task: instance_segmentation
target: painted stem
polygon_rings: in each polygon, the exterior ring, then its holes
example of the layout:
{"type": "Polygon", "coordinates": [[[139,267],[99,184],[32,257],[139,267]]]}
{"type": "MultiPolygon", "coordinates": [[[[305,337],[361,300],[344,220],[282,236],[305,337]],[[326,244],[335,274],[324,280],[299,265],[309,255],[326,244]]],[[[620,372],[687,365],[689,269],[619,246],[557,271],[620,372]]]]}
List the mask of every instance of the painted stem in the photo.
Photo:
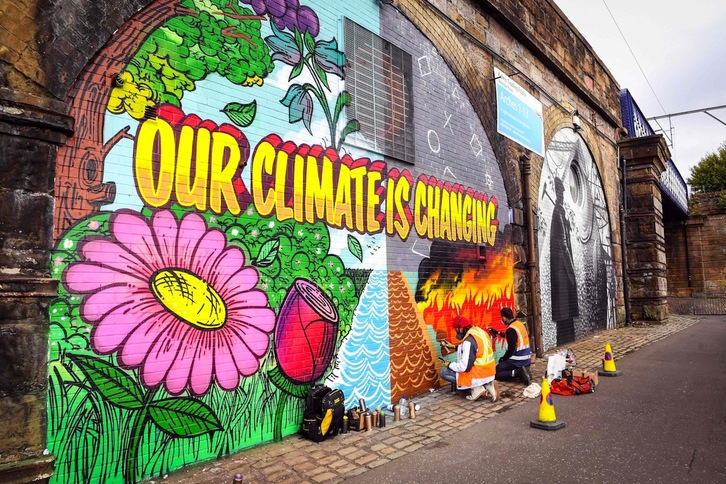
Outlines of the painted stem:
{"type": "Polygon", "coordinates": [[[273,432],[273,439],[277,442],[282,440],[282,422],[284,414],[284,410],[286,402],[286,395],[284,392],[280,392],[276,410],[275,417],[273,432]]]}
{"type": "Polygon", "coordinates": [[[131,484],[136,483],[138,479],[137,472],[138,454],[142,440],[144,427],[148,419],[149,412],[148,407],[156,391],[153,390],[148,392],[144,398],[142,407],[133,420],[131,427],[131,436],[129,446],[127,450],[124,471],[124,482],[131,484]]]}

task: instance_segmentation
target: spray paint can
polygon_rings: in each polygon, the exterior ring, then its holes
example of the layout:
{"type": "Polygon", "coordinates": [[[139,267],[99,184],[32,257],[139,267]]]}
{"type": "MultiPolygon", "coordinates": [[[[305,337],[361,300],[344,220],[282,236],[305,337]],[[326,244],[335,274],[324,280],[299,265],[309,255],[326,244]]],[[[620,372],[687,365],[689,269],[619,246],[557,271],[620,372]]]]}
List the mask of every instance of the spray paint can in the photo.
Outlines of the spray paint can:
{"type": "Polygon", "coordinates": [[[381,428],[385,428],[386,426],[386,414],[382,412],[379,415],[379,427],[381,428]]]}
{"type": "Polygon", "coordinates": [[[394,404],[394,422],[399,421],[401,416],[400,413],[400,405],[396,404],[395,406],[394,404]]]}
{"type": "Polygon", "coordinates": [[[372,429],[372,418],[371,414],[367,412],[365,415],[365,425],[366,431],[371,431],[372,429]]]}
{"type": "Polygon", "coordinates": [[[372,427],[374,428],[378,428],[379,426],[379,412],[376,410],[374,410],[372,414],[372,427]]]}
{"type": "Polygon", "coordinates": [[[347,434],[349,431],[349,427],[348,416],[344,414],[343,419],[342,428],[342,432],[343,434],[347,434]]]}
{"type": "Polygon", "coordinates": [[[368,410],[366,404],[365,400],[362,398],[360,398],[359,401],[360,410],[361,412],[365,412],[368,410]]]}
{"type": "Polygon", "coordinates": [[[415,419],[416,415],[416,411],[414,402],[412,401],[410,401],[408,405],[409,413],[409,419],[415,419]]]}

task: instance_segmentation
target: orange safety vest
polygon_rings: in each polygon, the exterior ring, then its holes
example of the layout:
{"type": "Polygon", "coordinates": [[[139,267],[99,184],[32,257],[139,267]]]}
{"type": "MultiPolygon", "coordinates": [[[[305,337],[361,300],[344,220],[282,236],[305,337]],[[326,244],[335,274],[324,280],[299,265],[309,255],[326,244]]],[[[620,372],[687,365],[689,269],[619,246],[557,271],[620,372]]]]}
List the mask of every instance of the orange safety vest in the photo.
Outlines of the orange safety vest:
{"type": "Polygon", "coordinates": [[[514,321],[508,326],[514,329],[517,334],[517,344],[515,352],[510,359],[514,361],[519,361],[529,363],[531,360],[531,352],[529,342],[528,332],[522,322],[518,321],[514,321]]]}
{"type": "Polygon", "coordinates": [[[489,337],[486,332],[481,328],[474,326],[465,335],[464,340],[469,336],[473,337],[477,345],[477,351],[476,358],[472,367],[468,372],[457,373],[457,386],[464,387],[471,387],[473,379],[481,379],[494,376],[496,372],[496,367],[494,359],[494,353],[492,349],[489,337]]]}

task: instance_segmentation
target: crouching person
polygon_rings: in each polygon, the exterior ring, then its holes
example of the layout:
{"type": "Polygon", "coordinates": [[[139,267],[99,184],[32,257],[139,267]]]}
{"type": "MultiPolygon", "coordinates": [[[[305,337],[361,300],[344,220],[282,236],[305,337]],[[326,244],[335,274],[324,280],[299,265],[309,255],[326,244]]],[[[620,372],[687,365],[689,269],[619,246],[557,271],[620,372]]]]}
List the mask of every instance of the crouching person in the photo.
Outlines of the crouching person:
{"type": "Polygon", "coordinates": [[[440,374],[441,378],[457,385],[458,390],[471,389],[471,394],[465,398],[474,402],[486,392],[490,394],[492,401],[497,401],[498,391],[496,381],[494,380],[496,367],[490,338],[486,331],[481,328],[472,325],[466,318],[459,316],[454,325],[457,338],[463,342],[456,347],[457,351],[457,361],[453,362],[444,361],[440,374]]]}
{"type": "Polygon", "coordinates": [[[494,329],[489,329],[493,336],[505,336],[507,343],[507,349],[504,355],[500,358],[496,367],[496,380],[502,381],[517,378],[521,380],[527,385],[531,384],[532,378],[530,370],[531,356],[528,333],[524,324],[516,319],[511,309],[507,307],[500,309],[500,315],[504,324],[508,326],[505,333],[497,333],[494,329]]]}

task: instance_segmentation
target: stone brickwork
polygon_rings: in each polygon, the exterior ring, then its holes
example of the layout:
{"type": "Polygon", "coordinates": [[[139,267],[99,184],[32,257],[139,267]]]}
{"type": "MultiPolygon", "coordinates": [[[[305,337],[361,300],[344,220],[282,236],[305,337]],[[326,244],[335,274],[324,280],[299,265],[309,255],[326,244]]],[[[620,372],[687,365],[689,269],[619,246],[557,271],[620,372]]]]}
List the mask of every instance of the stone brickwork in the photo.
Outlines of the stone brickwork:
{"type": "Polygon", "coordinates": [[[689,219],[685,222],[677,221],[666,223],[667,254],[668,266],[668,294],[674,296],[688,296],[695,293],[722,295],[726,294],[726,247],[723,242],[726,235],[726,210],[720,206],[722,196],[717,193],[699,193],[692,195],[689,219]]]}
{"type": "Polygon", "coordinates": [[[628,265],[628,279],[630,286],[630,301],[632,318],[637,321],[649,321],[662,322],[668,317],[666,270],[665,235],[663,220],[662,197],[660,182],[660,175],[665,169],[665,164],[670,155],[662,136],[656,135],[646,137],[626,139],[620,143],[621,155],[626,159],[627,183],[626,254],[628,265]]]}
{"type": "MultiPolygon", "coordinates": [[[[0,15],[0,195],[2,216],[0,230],[0,354],[5,368],[0,379],[0,482],[23,482],[46,479],[52,471],[52,456],[46,456],[46,401],[48,338],[48,301],[56,295],[55,281],[49,277],[54,230],[53,213],[54,187],[57,151],[71,134],[75,120],[66,115],[79,87],[75,84],[90,61],[106,43],[138,11],[153,2],[145,0],[56,1],[6,0],[0,15]]],[[[591,48],[551,0],[483,0],[394,0],[394,4],[432,43],[459,80],[488,135],[500,169],[512,213],[511,238],[515,264],[514,303],[527,312],[531,322],[538,314],[539,282],[528,271],[527,229],[525,222],[519,145],[496,133],[496,107],[492,67],[502,68],[545,105],[545,146],[560,128],[571,126],[573,109],[577,109],[583,119],[582,134],[591,150],[602,180],[612,229],[613,263],[617,283],[616,302],[620,322],[623,308],[620,266],[620,235],[618,229],[619,181],[616,166],[615,134],[620,123],[618,85],[591,48]]],[[[665,289],[663,248],[645,254],[642,264],[642,313],[647,320],[662,317],[661,294],[665,289]]],[[[657,208],[658,196],[652,189],[652,168],[632,193],[635,207],[642,199],[657,208]]],[[[532,212],[536,213],[543,158],[532,154],[531,172],[532,212]]],[[[639,225],[643,237],[662,245],[663,231],[656,221],[644,220],[639,225]]],[[[176,0],[159,0],[152,7],[171,17],[176,0]]],[[[116,52],[121,62],[130,52],[116,52]]],[[[107,72],[109,83],[117,72],[107,72]]]]}
{"type": "Polygon", "coordinates": [[[0,221],[0,350],[3,366],[0,379],[0,482],[26,482],[52,475],[52,456],[44,456],[46,436],[46,381],[48,345],[48,300],[56,294],[56,282],[49,277],[49,253],[52,243],[53,190],[55,153],[71,132],[72,119],[58,112],[63,106],[25,94],[21,103],[17,93],[0,88],[0,221]],[[29,100],[45,106],[32,105],[29,100]]]}

